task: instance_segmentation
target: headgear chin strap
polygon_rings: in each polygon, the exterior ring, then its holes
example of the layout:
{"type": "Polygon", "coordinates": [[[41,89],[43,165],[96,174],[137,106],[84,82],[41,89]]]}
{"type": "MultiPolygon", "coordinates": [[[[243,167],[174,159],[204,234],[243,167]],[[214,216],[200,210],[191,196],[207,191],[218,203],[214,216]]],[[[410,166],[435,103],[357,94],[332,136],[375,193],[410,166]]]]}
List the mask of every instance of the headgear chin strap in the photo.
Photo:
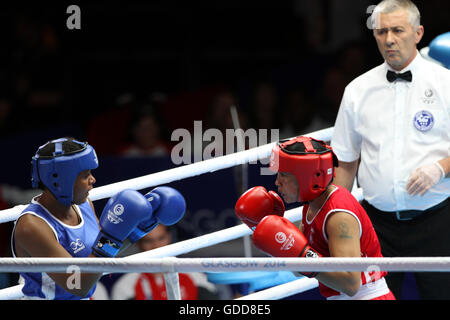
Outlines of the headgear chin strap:
{"type": "Polygon", "coordinates": [[[68,152],[63,152],[62,143],[69,140],[65,138],[55,140],[51,141],[40,147],[32,159],[32,168],[31,179],[33,188],[37,188],[40,181],[44,184],[56,198],[59,202],[65,205],[71,205],[73,200],[73,187],[76,179],[79,173],[85,170],[90,170],[98,168],[98,159],[93,147],[86,142],[81,142],[74,140],[70,140],[82,146],[80,150],[68,152]],[[41,156],[39,152],[50,143],[55,143],[55,148],[52,156],[41,156]]]}
{"type": "Polygon", "coordinates": [[[300,136],[295,138],[281,141],[276,144],[272,151],[271,155],[269,169],[275,172],[287,172],[292,174],[296,177],[299,188],[299,196],[298,201],[302,203],[307,203],[313,200],[322,194],[330,184],[334,176],[334,167],[338,167],[338,160],[331,147],[323,141],[304,136],[300,136]]]}

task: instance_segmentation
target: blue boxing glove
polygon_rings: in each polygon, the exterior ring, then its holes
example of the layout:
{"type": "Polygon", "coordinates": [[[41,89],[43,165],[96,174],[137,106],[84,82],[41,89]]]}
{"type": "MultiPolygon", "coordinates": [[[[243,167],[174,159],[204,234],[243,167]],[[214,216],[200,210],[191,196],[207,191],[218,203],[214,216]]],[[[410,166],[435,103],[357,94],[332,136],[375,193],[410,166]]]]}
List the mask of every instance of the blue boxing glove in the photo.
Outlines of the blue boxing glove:
{"type": "Polygon", "coordinates": [[[146,200],[151,203],[153,210],[152,214],[148,215],[146,219],[145,219],[129,234],[128,239],[133,243],[137,242],[138,240],[146,235],[158,225],[158,221],[155,215],[160,206],[160,196],[155,193],[150,192],[145,195],[146,200]]]}
{"type": "Polygon", "coordinates": [[[150,192],[159,195],[160,199],[160,205],[159,209],[155,213],[158,222],[166,226],[172,225],[176,223],[184,216],[186,209],[186,203],[184,197],[176,189],[169,187],[165,186],[161,186],[154,189],[150,192]]]}
{"type": "Polygon", "coordinates": [[[177,223],[184,215],[186,208],[186,203],[184,198],[176,189],[166,186],[162,186],[154,189],[149,192],[145,196],[151,204],[154,210],[153,215],[141,222],[130,234],[128,238],[131,242],[135,243],[136,242],[147,234],[152,230],[160,223],[167,226],[177,223]]]}
{"type": "Polygon", "coordinates": [[[151,216],[153,211],[152,206],[148,200],[143,195],[136,190],[126,189],[111,197],[108,201],[104,208],[101,216],[99,222],[101,229],[99,233],[92,249],[94,255],[101,257],[112,257],[116,256],[123,244],[123,241],[127,238],[131,231],[135,229],[137,225],[149,216],[151,216]]]}

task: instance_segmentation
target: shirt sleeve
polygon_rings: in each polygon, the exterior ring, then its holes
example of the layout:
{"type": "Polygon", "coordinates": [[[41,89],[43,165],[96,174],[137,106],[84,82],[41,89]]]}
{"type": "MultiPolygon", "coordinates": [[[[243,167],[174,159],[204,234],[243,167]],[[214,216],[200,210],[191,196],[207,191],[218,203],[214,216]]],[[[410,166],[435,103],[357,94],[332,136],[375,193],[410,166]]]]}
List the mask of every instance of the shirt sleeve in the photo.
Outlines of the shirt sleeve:
{"type": "Polygon", "coordinates": [[[331,145],[336,155],[340,161],[349,162],[355,161],[360,158],[361,144],[361,135],[356,131],[357,113],[355,106],[355,102],[351,95],[350,88],[346,87],[337,116],[332,136],[331,145]]]}

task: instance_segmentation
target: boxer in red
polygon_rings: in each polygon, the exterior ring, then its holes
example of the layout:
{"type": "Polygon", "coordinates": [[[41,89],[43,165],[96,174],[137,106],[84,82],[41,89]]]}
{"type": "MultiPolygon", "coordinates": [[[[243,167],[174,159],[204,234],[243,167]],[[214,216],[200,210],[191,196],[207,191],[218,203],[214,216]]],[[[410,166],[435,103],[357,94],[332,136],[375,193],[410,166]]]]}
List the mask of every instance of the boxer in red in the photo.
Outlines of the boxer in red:
{"type": "MultiPolygon", "coordinates": [[[[264,187],[254,187],[243,194],[236,203],[235,209],[238,217],[254,231],[252,239],[255,246],[272,256],[279,257],[302,257],[309,258],[332,257],[382,257],[379,242],[370,220],[358,201],[344,188],[332,184],[334,169],[339,161],[330,147],[325,142],[301,136],[293,139],[280,141],[274,148],[271,155],[270,169],[278,174],[275,183],[279,192],[286,203],[300,202],[303,206],[302,224],[299,228],[284,217],[284,203],[274,191],[267,192],[264,187]]],[[[384,278],[387,272],[381,271],[367,271],[365,272],[338,272],[302,273],[308,277],[314,277],[318,280],[321,294],[329,300],[396,300],[389,289],[384,278]]]]}

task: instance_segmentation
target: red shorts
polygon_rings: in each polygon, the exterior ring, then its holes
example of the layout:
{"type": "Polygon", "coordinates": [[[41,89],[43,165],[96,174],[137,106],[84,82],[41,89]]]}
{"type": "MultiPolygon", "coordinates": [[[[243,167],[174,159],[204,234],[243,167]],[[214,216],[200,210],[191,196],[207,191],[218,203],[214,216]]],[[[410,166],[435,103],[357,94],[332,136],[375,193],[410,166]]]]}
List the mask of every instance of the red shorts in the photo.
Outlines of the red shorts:
{"type": "Polygon", "coordinates": [[[391,291],[387,294],[383,295],[376,298],[370,300],[396,300],[396,299],[392,292],[391,291]]]}

